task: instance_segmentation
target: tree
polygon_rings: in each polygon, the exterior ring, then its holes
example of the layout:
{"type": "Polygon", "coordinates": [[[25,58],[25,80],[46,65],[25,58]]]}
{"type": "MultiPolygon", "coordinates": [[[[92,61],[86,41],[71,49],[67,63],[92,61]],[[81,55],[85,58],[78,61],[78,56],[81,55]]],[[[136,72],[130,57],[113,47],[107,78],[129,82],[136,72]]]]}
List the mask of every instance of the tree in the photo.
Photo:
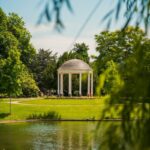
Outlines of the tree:
{"type": "MultiPolygon", "coordinates": [[[[102,150],[105,146],[106,149],[120,149],[138,149],[136,150],[145,149],[149,149],[150,146],[149,141],[150,135],[149,137],[150,126],[149,128],[150,96],[149,92],[150,88],[150,72],[149,68],[150,60],[150,41],[147,37],[141,36],[134,36],[130,39],[128,41],[129,44],[131,41],[131,53],[120,62],[116,61],[117,65],[119,66],[118,71],[119,75],[123,81],[123,85],[118,88],[117,92],[110,92],[110,99],[108,104],[107,102],[107,107],[104,109],[102,118],[111,117],[111,118],[115,117],[113,114],[115,108],[115,113],[119,115],[122,120],[119,126],[116,124],[110,123],[108,127],[105,131],[105,137],[107,137],[100,142],[100,147],[102,150]],[[118,106],[118,104],[121,104],[121,110],[118,106]],[[122,135],[118,137],[118,131],[122,135]],[[106,144],[106,141],[110,141],[109,144],[106,144]],[[119,144],[115,142],[120,140],[119,144]],[[113,140],[111,136],[109,136],[113,134],[113,140]],[[114,128],[115,130],[117,132],[114,132],[114,128]],[[130,121],[134,119],[134,121],[130,121]]],[[[119,41],[117,47],[121,47],[119,41]]],[[[116,57],[120,57],[118,54],[116,57]]],[[[126,34],[129,35],[125,31],[126,34]]],[[[130,34],[132,35],[132,31],[130,34]]]]}
{"type": "Polygon", "coordinates": [[[89,47],[84,43],[77,43],[74,45],[74,49],[73,47],[72,52],[74,56],[74,58],[80,59],[86,62],[87,63],[89,63],[89,58],[88,53],[89,47]]]}
{"type": "MultiPolygon", "coordinates": [[[[119,75],[120,73],[122,74],[121,78],[123,78],[120,80],[123,80],[128,77],[127,73],[126,68],[127,67],[126,62],[130,56],[134,55],[134,54],[136,50],[135,48],[138,44],[141,45],[145,39],[144,33],[141,29],[132,27],[128,27],[123,31],[115,31],[113,32],[105,31],[95,36],[95,37],[97,44],[96,51],[98,52],[98,56],[95,57],[95,60],[93,64],[94,68],[94,72],[95,72],[97,76],[103,77],[106,73],[108,68],[108,62],[113,61],[117,66],[117,68],[115,69],[119,70],[119,75]]],[[[103,89],[103,91],[107,91],[106,86],[104,86],[103,89]]],[[[97,79],[97,85],[99,88],[99,82],[97,79]]],[[[109,86],[111,85],[111,82],[108,82],[109,86]]]]}
{"type": "MultiPolygon", "coordinates": [[[[10,114],[11,112],[11,97],[14,96],[18,96],[22,94],[22,76],[24,73],[24,69],[26,64],[21,58],[22,54],[23,56],[25,54],[21,53],[23,49],[23,47],[22,46],[27,44],[28,46],[31,44],[25,42],[21,42],[21,40],[26,39],[22,37],[24,36],[19,36],[23,33],[25,38],[28,35],[25,28],[24,28],[20,18],[17,15],[13,14],[11,18],[11,16],[6,16],[4,12],[0,8],[0,21],[1,19],[0,26],[0,67],[0,93],[3,94],[4,94],[10,97],[10,114]],[[14,19],[17,18],[16,20],[14,19]]],[[[28,51],[29,49],[24,48],[24,50],[28,51]]],[[[30,60],[27,57],[28,61],[30,60]]]]}
{"type": "Polygon", "coordinates": [[[123,31],[117,31],[113,32],[105,31],[95,36],[95,37],[97,44],[96,51],[99,53],[96,59],[96,64],[95,64],[99,74],[105,70],[106,69],[106,65],[108,61],[113,60],[113,61],[121,66],[123,65],[126,59],[133,54],[135,49],[134,48],[138,43],[140,44],[145,39],[144,34],[144,33],[141,29],[132,27],[129,27],[123,31]]]}
{"type": "Polygon", "coordinates": [[[17,40],[12,33],[9,32],[4,30],[5,31],[1,31],[0,34],[0,58],[6,58],[9,56],[9,52],[11,49],[15,49],[19,50],[17,49],[18,45],[18,41],[17,40]]]}
{"type": "MultiPolygon", "coordinates": [[[[20,82],[20,76],[22,72],[21,70],[21,66],[23,65],[21,61],[20,60],[20,53],[18,49],[17,50],[18,45],[18,41],[17,40],[12,33],[8,32],[7,30],[3,29],[4,30],[0,31],[0,61],[1,65],[0,76],[0,92],[2,93],[6,93],[10,96],[15,95],[17,95],[21,93],[20,82]]],[[[7,18],[5,15],[6,19],[3,20],[7,20],[7,18]]],[[[0,11],[2,12],[2,10],[0,11]]],[[[2,14],[4,13],[0,13],[2,14]]]]}
{"type": "Polygon", "coordinates": [[[41,91],[45,93],[48,90],[56,89],[57,83],[56,84],[57,78],[57,54],[53,54],[52,51],[48,50],[40,49],[38,53],[35,56],[32,61],[32,64],[31,69],[33,73],[33,75],[41,91]]]}
{"type": "Polygon", "coordinates": [[[1,8],[0,9],[0,31],[6,31],[7,29],[7,17],[5,13],[3,12],[1,8]]]}
{"type": "Polygon", "coordinates": [[[21,60],[29,69],[31,62],[31,61],[36,52],[34,48],[30,42],[31,36],[31,35],[27,29],[25,28],[25,24],[23,20],[18,15],[14,13],[10,13],[7,20],[8,20],[7,23],[7,27],[8,31],[12,33],[18,41],[18,48],[21,54],[21,60]]]}
{"type": "Polygon", "coordinates": [[[21,76],[21,80],[22,94],[19,96],[24,97],[35,97],[39,96],[39,93],[40,91],[34,79],[32,74],[29,73],[27,68],[25,66],[21,68],[23,69],[23,74],[21,76]]]}
{"type": "Polygon", "coordinates": [[[99,75],[99,79],[97,84],[96,93],[96,94],[100,96],[101,95],[111,94],[118,93],[118,92],[123,85],[123,82],[121,78],[118,70],[118,66],[111,60],[112,61],[108,61],[106,65],[107,66],[105,71],[101,74],[99,75]]]}
{"type": "MultiPolygon", "coordinates": [[[[134,48],[134,53],[126,59],[124,66],[124,71],[123,73],[121,69],[119,71],[121,76],[124,77],[124,72],[127,72],[126,73],[126,77],[124,80],[124,85],[119,91],[116,95],[119,99],[119,97],[124,97],[131,98],[133,103],[133,101],[138,102],[140,101],[145,103],[146,102],[150,102],[150,96],[149,92],[150,88],[150,72],[149,68],[150,64],[150,52],[149,48],[150,44],[150,39],[146,38],[140,43],[138,41],[138,43],[134,48]]],[[[115,95],[112,96],[115,98],[115,95]]]]}
{"type": "Polygon", "coordinates": [[[60,57],[58,58],[57,67],[60,67],[64,62],[68,60],[73,59],[75,58],[72,52],[66,52],[68,51],[64,52],[61,56],[60,54],[60,57]]]}
{"type": "Polygon", "coordinates": [[[23,65],[21,61],[20,60],[20,53],[16,50],[18,49],[12,49],[14,50],[9,50],[8,57],[4,59],[1,58],[0,61],[1,65],[0,70],[0,93],[2,93],[7,94],[10,98],[10,115],[11,113],[11,97],[14,96],[20,95],[22,91],[21,86],[21,81],[22,69],[23,65]]]}
{"type": "Polygon", "coordinates": [[[88,55],[88,53],[89,47],[84,43],[76,43],[71,51],[67,52],[65,52],[59,57],[58,62],[58,67],[64,63],[66,61],[72,59],[80,59],[88,63],[89,63],[89,59],[90,59],[88,55]]]}

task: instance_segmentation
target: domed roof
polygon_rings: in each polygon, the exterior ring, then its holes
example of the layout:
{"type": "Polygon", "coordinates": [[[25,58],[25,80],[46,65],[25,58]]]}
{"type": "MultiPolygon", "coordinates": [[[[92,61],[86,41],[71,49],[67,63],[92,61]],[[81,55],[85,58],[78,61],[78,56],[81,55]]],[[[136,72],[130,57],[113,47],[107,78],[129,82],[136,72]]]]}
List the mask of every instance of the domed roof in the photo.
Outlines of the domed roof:
{"type": "Polygon", "coordinates": [[[81,60],[77,59],[72,59],[67,61],[59,67],[58,71],[62,71],[69,70],[67,71],[71,70],[75,70],[78,71],[76,70],[83,71],[91,71],[92,70],[88,64],[81,60]]]}

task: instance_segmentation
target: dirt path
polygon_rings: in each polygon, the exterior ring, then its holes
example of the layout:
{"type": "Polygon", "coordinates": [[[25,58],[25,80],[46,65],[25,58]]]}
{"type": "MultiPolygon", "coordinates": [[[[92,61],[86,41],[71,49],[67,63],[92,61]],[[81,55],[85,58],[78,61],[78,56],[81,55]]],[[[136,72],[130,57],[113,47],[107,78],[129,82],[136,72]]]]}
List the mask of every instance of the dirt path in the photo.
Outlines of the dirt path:
{"type": "MultiPolygon", "coordinates": [[[[20,105],[36,106],[91,106],[91,105],[95,106],[95,104],[81,104],[83,105],[77,104],[33,104],[23,103],[19,101],[13,101],[10,103],[20,105]]],[[[99,106],[103,106],[105,104],[98,104],[99,106]]],[[[6,102],[4,103],[8,103],[10,102],[6,102]]]]}

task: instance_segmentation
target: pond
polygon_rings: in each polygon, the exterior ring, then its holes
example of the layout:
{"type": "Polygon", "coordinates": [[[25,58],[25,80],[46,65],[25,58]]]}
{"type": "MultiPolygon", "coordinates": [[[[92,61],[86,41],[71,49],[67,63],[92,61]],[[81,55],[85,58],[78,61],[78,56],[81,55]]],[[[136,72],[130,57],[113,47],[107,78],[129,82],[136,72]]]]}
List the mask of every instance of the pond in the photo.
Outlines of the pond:
{"type": "Polygon", "coordinates": [[[94,142],[97,140],[94,140],[93,136],[95,132],[96,124],[98,123],[94,122],[38,122],[26,123],[16,123],[4,124],[0,124],[0,149],[5,150],[9,149],[18,150],[71,150],[88,150],[91,146],[93,150],[96,149],[97,144],[94,142]]]}
{"type": "Polygon", "coordinates": [[[80,122],[82,121],[73,121],[45,122],[28,122],[20,123],[0,124],[0,150],[97,150],[101,149],[108,150],[133,150],[131,149],[138,150],[150,150],[150,141],[149,143],[150,135],[150,128],[149,123],[150,125],[150,119],[144,123],[137,121],[122,122],[123,124],[119,121],[106,121],[100,122],[100,126],[97,128],[98,122],[86,121],[80,122]]]}

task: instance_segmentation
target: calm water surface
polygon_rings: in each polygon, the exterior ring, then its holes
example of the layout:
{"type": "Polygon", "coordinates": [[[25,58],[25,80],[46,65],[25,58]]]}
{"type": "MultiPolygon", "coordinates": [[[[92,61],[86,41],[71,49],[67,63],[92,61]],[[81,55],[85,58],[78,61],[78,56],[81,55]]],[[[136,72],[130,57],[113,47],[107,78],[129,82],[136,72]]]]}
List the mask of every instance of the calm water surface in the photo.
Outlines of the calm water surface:
{"type": "Polygon", "coordinates": [[[93,135],[95,131],[96,123],[92,122],[41,122],[37,123],[22,123],[0,124],[0,150],[53,150],[88,150],[92,146],[92,150],[96,150],[98,138],[98,136],[96,140],[93,135]]]}

